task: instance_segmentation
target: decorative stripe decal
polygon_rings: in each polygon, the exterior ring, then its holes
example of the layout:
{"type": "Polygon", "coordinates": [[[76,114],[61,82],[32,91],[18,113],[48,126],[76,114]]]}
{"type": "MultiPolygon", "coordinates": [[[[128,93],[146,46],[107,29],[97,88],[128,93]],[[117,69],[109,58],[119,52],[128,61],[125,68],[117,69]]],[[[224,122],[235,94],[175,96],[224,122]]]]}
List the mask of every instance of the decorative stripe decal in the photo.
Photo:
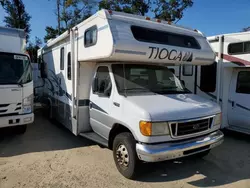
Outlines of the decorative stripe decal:
{"type": "Polygon", "coordinates": [[[236,106],[237,106],[248,111],[250,111],[250,109],[246,107],[239,104],[236,104],[236,106]]]}
{"type": "Polygon", "coordinates": [[[117,53],[129,54],[140,55],[146,55],[146,52],[135,51],[127,50],[120,50],[118,49],[114,51],[117,53]]]}
{"type": "Polygon", "coordinates": [[[66,97],[71,100],[72,100],[72,97],[69,93],[65,92],[66,97]]]}
{"type": "Polygon", "coordinates": [[[101,31],[108,28],[110,26],[108,24],[103,26],[99,28],[98,27],[98,31],[101,31]]]}
{"type": "MultiPolygon", "coordinates": [[[[250,66],[250,62],[243,59],[242,59],[232,56],[224,54],[222,54],[221,57],[226,60],[231,62],[240,66],[250,66]]],[[[218,56],[218,54],[216,51],[216,56],[218,56]]]]}
{"type": "Polygon", "coordinates": [[[199,60],[208,61],[214,61],[214,59],[206,58],[199,57],[195,58],[195,60],[199,60]]]}

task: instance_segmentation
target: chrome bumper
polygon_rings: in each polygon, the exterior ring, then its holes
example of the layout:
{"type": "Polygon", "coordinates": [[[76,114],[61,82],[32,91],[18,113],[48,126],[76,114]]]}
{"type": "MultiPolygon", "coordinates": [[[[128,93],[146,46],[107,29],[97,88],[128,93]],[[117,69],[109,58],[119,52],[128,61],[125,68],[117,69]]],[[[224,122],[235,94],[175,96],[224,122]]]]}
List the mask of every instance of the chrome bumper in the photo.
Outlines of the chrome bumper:
{"type": "Polygon", "coordinates": [[[217,131],[205,136],[197,137],[197,138],[179,142],[158,144],[153,145],[136,143],[136,148],[137,154],[140,160],[148,162],[154,162],[168,160],[182,157],[208,150],[215,147],[219,145],[223,142],[224,134],[219,130],[217,131]]]}

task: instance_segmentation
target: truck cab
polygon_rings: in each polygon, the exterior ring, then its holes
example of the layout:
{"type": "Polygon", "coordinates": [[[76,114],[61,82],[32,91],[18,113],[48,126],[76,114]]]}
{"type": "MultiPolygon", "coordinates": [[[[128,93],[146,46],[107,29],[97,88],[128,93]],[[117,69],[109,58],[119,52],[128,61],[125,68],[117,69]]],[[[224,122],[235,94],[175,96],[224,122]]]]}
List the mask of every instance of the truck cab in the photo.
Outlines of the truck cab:
{"type": "Polygon", "coordinates": [[[29,56],[23,52],[23,47],[25,40],[24,36],[24,31],[20,30],[0,27],[0,92],[0,128],[7,127],[16,127],[17,133],[24,133],[26,130],[26,125],[32,123],[34,119],[33,110],[33,89],[32,70],[29,56]]]}

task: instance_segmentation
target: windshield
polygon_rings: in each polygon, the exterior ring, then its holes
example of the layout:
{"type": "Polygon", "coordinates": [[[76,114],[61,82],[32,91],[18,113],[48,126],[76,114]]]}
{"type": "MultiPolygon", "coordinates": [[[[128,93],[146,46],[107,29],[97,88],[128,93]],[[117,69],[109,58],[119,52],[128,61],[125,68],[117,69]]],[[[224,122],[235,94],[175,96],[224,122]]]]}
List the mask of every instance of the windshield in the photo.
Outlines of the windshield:
{"type": "Polygon", "coordinates": [[[150,92],[162,94],[173,94],[186,93],[190,93],[181,83],[179,79],[166,67],[162,66],[155,65],[125,64],[113,64],[112,69],[119,94],[149,93],[150,92]]]}
{"type": "Polygon", "coordinates": [[[0,84],[24,84],[29,82],[32,81],[32,75],[31,73],[32,71],[28,56],[16,54],[6,53],[0,53],[0,84]]]}

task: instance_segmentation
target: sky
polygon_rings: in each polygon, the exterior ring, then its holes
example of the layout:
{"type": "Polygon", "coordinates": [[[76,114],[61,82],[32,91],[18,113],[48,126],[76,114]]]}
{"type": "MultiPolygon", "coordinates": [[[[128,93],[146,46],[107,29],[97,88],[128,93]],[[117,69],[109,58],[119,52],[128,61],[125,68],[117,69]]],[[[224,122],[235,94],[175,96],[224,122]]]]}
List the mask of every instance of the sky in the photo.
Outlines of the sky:
{"type": "MultiPolygon", "coordinates": [[[[250,26],[250,0],[193,0],[194,2],[193,6],[185,11],[183,19],[178,22],[179,25],[187,26],[192,28],[197,29],[204,33],[206,36],[210,36],[227,33],[238,32],[242,30],[242,28],[250,26]]],[[[35,36],[43,39],[45,35],[45,26],[51,26],[55,27],[57,24],[56,20],[55,11],[56,6],[55,4],[56,0],[23,0],[26,7],[27,12],[32,16],[31,23],[31,40],[34,40],[35,36]]],[[[0,26],[4,26],[3,20],[4,16],[4,10],[0,7],[0,26]]]]}

